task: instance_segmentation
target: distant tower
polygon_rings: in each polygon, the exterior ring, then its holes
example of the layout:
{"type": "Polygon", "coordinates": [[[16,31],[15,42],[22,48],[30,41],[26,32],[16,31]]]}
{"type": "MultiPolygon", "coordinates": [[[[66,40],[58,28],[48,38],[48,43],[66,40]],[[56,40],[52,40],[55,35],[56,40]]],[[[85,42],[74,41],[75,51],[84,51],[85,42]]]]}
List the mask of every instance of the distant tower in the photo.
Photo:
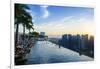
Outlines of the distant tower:
{"type": "Polygon", "coordinates": [[[45,37],[45,32],[40,32],[40,36],[39,34],[40,40],[43,40],[45,37]]]}
{"type": "Polygon", "coordinates": [[[62,34],[62,39],[65,40],[69,37],[67,36],[69,35],[65,34],[63,36],[62,34]]]}
{"type": "Polygon", "coordinates": [[[45,36],[45,32],[40,32],[40,35],[45,36]]]}
{"type": "Polygon", "coordinates": [[[63,35],[62,36],[62,45],[65,47],[67,47],[68,41],[67,40],[68,36],[69,35],[65,34],[63,35]]]}

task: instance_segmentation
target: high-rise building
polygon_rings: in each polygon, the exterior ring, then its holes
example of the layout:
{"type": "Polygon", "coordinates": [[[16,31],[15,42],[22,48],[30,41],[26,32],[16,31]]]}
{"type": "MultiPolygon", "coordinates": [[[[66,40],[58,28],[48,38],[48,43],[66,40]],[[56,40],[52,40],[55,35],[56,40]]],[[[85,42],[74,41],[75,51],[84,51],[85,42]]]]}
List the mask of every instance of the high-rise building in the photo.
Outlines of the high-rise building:
{"type": "Polygon", "coordinates": [[[40,32],[40,35],[45,36],[45,32],[40,32]]]}
{"type": "Polygon", "coordinates": [[[40,32],[38,40],[45,40],[46,39],[45,36],[45,32],[40,32]]]}
{"type": "Polygon", "coordinates": [[[65,35],[62,35],[62,38],[63,40],[67,39],[68,35],[67,34],[63,34],[65,35]]]}

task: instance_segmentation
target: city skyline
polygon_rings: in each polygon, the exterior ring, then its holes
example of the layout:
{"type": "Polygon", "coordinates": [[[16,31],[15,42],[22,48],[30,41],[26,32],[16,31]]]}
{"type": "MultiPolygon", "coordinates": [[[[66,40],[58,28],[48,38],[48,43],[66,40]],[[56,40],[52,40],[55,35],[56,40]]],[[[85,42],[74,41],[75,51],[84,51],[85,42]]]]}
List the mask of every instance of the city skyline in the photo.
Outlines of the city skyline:
{"type": "MultiPolygon", "coordinates": [[[[94,9],[92,8],[80,7],[76,7],[60,6],[42,5],[34,5],[28,4],[28,6],[30,9],[31,10],[27,10],[31,15],[32,16],[32,20],[34,24],[34,27],[35,31],[41,32],[45,32],[46,34],[47,35],[54,36],[52,35],[57,36],[65,34],[85,34],[94,35],[94,9]]],[[[21,32],[21,28],[20,26],[20,30],[21,32]]]]}

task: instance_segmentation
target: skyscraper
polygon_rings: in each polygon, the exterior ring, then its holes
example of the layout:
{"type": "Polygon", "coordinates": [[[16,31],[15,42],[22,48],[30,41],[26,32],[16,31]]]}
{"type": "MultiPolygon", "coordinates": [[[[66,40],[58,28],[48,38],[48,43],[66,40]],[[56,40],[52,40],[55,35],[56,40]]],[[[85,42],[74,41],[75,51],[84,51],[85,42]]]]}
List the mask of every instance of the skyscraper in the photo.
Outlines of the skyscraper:
{"type": "Polygon", "coordinates": [[[45,32],[40,32],[40,35],[45,36],[45,32]]]}

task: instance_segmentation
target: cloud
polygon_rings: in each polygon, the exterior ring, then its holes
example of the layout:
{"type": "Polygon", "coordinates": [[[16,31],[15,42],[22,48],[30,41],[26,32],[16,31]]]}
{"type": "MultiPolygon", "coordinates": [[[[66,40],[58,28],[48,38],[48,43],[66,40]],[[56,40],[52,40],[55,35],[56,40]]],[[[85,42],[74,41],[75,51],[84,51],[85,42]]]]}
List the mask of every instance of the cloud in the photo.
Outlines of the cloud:
{"type": "Polygon", "coordinates": [[[35,24],[34,26],[36,31],[40,31],[39,32],[43,31],[47,33],[48,34],[52,34],[50,33],[55,34],[57,34],[61,32],[64,32],[67,27],[67,23],[63,21],[67,20],[72,19],[72,16],[68,16],[70,17],[65,17],[58,21],[54,21],[46,23],[42,23],[38,25],[35,24]],[[55,30],[56,30],[56,31],[55,32],[55,30]]]}
{"type": "Polygon", "coordinates": [[[70,16],[68,17],[64,17],[62,20],[61,18],[61,22],[66,22],[74,18],[76,16],[70,16]]]}
{"type": "Polygon", "coordinates": [[[43,18],[47,18],[50,14],[48,10],[48,6],[44,6],[46,5],[42,6],[41,7],[43,11],[43,18]]]}
{"type": "Polygon", "coordinates": [[[92,20],[84,19],[86,18],[82,18],[78,19],[80,18],[76,19],[78,18],[75,19],[75,16],[68,16],[70,17],[65,17],[58,21],[54,21],[46,23],[42,23],[38,25],[34,24],[36,25],[34,26],[36,31],[42,32],[41,31],[47,32],[45,33],[48,35],[60,35],[68,33],[75,34],[79,34],[77,33],[81,34],[84,33],[82,34],[87,33],[93,34],[94,24],[92,20]]]}

